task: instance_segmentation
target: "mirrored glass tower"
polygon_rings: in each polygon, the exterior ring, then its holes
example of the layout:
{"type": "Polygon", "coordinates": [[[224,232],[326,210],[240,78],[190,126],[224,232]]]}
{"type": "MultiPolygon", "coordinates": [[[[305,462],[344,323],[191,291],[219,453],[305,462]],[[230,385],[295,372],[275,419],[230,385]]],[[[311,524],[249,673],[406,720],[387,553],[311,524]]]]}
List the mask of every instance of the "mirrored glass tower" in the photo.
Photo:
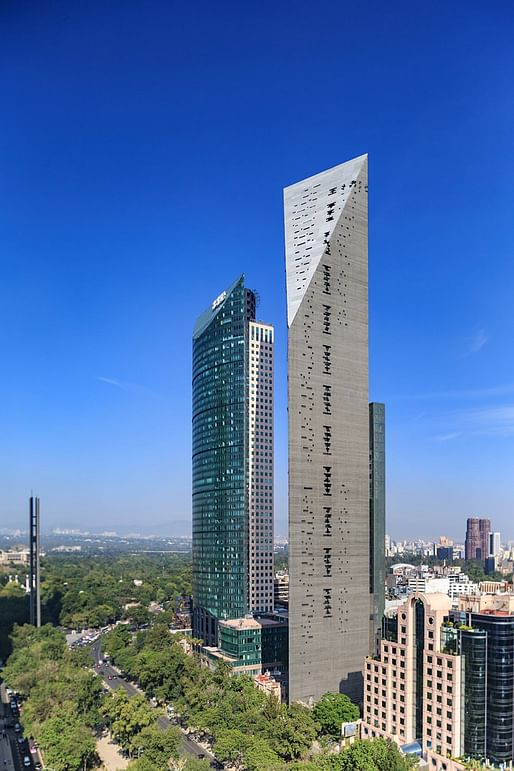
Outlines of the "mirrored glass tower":
{"type": "Polygon", "coordinates": [[[221,294],[198,319],[193,332],[193,413],[192,417],[193,513],[193,634],[209,646],[218,645],[218,621],[241,618],[248,614],[273,611],[273,358],[274,328],[255,320],[256,294],[245,287],[242,276],[221,294]]]}

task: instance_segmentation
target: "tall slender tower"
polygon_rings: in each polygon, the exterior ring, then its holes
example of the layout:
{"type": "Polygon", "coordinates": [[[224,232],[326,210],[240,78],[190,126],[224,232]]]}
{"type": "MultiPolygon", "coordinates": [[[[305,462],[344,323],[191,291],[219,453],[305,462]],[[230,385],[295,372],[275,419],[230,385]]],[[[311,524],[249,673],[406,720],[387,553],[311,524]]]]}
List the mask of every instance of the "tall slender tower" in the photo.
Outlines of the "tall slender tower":
{"type": "Polygon", "coordinates": [[[29,570],[29,585],[30,589],[29,600],[29,616],[30,624],[40,627],[41,623],[40,577],[40,501],[39,497],[31,497],[29,503],[29,551],[30,555],[29,570]]]}
{"type": "Polygon", "coordinates": [[[368,345],[367,208],[367,154],[290,186],[284,190],[288,332],[289,484],[289,701],[315,702],[327,691],[344,692],[357,702],[362,699],[362,664],[371,644],[373,615],[370,587],[368,345]]]}
{"type": "Polygon", "coordinates": [[[373,402],[369,406],[369,450],[370,506],[369,510],[370,520],[370,591],[372,595],[372,606],[373,622],[371,646],[371,651],[379,653],[382,625],[382,619],[385,607],[385,404],[373,402]]]}
{"type": "Polygon", "coordinates": [[[256,294],[244,286],[244,275],[225,290],[198,319],[193,334],[193,606],[193,634],[209,646],[218,644],[218,621],[241,618],[250,613],[273,611],[273,357],[274,327],[255,320],[256,294]]]}

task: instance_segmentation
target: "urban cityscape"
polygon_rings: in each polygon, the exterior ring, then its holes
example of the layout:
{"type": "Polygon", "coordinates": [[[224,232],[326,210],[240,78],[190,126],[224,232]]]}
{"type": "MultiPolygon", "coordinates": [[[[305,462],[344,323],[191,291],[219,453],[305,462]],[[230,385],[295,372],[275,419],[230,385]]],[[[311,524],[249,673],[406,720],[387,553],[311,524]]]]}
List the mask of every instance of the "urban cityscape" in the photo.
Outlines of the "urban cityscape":
{"type": "MultiPolygon", "coordinates": [[[[482,326],[453,362],[464,378],[444,390],[399,396],[390,387],[410,387],[397,362],[404,329],[413,324],[412,387],[417,389],[415,367],[447,371],[447,353],[424,338],[413,317],[432,314],[430,294],[445,281],[446,263],[424,264],[413,279],[414,306],[396,323],[394,282],[413,269],[405,258],[418,244],[403,245],[418,204],[391,230],[404,257],[387,276],[379,237],[384,221],[399,216],[386,189],[409,188],[408,171],[423,143],[417,138],[394,180],[374,170],[380,144],[359,129],[352,143],[331,135],[329,154],[316,147],[273,170],[254,198],[251,175],[236,163],[233,177],[194,165],[184,206],[178,193],[168,209],[183,242],[159,280],[155,253],[140,257],[137,277],[120,256],[108,254],[107,232],[90,234],[102,254],[90,264],[66,268],[59,259],[58,293],[71,294],[72,316],[52,316],[48,348],[30,366],[29,402],[48,404],[47,435],[26,440],[21,404],[5,411],[6,444],[0,508],[0,768],[58,771],[409,771],[513,770],[514,766],[514,542],[512,481],[502,478],[512,432],[510,402],[472,408],[480,398],[507,399],[511,393],[503,348],[497,364],[469,364],[490,341],[482,326]],[[172,408],[141,371],[141,383],[95,374],[95,387],[115,392],[122,403],[86,402],[72,347],[86,358],[105,341],[109,356],[125,348],[123,327],[116,328],[118,307],[137,327],[136,373],[148,348],[173,363],[159,375],[182,400],[172,408]],[[112,327],[95,325],[104,310],[80,308],[89,269],[94,293],[106,293],[112,327]],[[263,211],[280,222],[279,251],[259,259],[263,211]],[[70,356],[66,395],[49,393],[46,378],[59,356],[70,356]],[[474,495],[483,474],[497,466],[503,482],[474,495]],[[148,307],[127,302],[137,284],[148,286],[148,307]],[[230,235],[230,226],[250,208],[241,228],[250,245],[230,235]],[[195,238],[221,242],[199,260],[195,238]],[[75,335],[75,308],[93,335],[75,335]],[[72,334],[67,354],[51,330],[72,334]],[[177,298],[173,325],[163,312],[177,298]],[[214,220],[205,220],[201,207],[214,206],[214,220]],[[388,351],[379,349],[387,335],[395,339],[388,351]],[[16,454],[31,456],[20,472],[16,454]],[[431,404],[442,404],[438,423],[431,404]],[[430,426],[422,440],[417,426],[430,426]]],[[[119,28],[121,52],[150,24],[142,68],[147,89],[168,53],[174,13],[157,2],[153,22],[136,3],[127,3],[127,17],[110,8],[100,25],[104,8],[95,0],[89,11],[28,9],[30,35],[62,25],[56,55],[83,63],[84,52],[68,49],[93,33],[101,61],[119,67],[110,57],[114,30],[119,28]]],[[[478,2],[466,18],[471,38],[488,22],[499,41],[486,54],[514,58],[501,23],[512,32],[514,14],[478,2]]],[[[198,32],[216,55],[197,64],[206,80],[212,63],[225,57],[210,37],[221,20],[206,7],[198,32]]],[[[103,157],[105,202],[135,182],[110,178],[108,149],[103,157]]],[[[176,9],[197,55],[201,50],[188,9],[176,9]]],[[[227,148],[221,143],[209,149],[209,162],[222,169],[227,148]]],[[[12,6],[4,17],[11,37],[21,30],[19,15],[12,6]]],[[[382,8],[369,33],[382,40],[386,19],[382,8]]],[[[353,29],[373,15],[369,8],[347,17],[353,29]]],[[[428,52],[435,34],[427,21],[420,40],[428,52]]],[[[87,218],[86,181],[77,174],[79,196],[87,218]]],[[[501,213],[495,212],[494,228],[506,230],[504,249],[512,248],[501,213]]],[[[274,50],[265,82],[271,87],[274,67],[283,58],[274,50]]],[[[114,119],[114,134],[127,143],[130,130],[114,119]]],[[[447,291],[468,303],[464,280],[447,291]]],[[[158,208],[159,190],[138,192],[138,205],[146,196],[158,208]]],[[[258,13],[288,27],[282,10],[258,13]]],[[[236,18],[241,32],[250,16],[232,8],[236,18]]],[[[101,84],[97,73],[83,72],[84,83],[101,84]]],[[[38,338],[37,317],[30,322],[27,339],[38,338]]],[[[22,65],[10,40],[14,71],[22,65]]],[[[441,171],[445,187],[455,185],[452,175],[441,171]]],[[[135,337],[130,337],[125,354],[130,360],[135,337]]],[[[511,113],[498,121],[505,134],[511,113]]],[[[238,46],[224,28],[225,45],[238,46]]],[[[223,92],[215,82],[217,110],[223,92]]],[[[349,9],[336,9],[341,24],[349,9]]],[[[308,40],[309,25],[296,28],[308,40]]]]}

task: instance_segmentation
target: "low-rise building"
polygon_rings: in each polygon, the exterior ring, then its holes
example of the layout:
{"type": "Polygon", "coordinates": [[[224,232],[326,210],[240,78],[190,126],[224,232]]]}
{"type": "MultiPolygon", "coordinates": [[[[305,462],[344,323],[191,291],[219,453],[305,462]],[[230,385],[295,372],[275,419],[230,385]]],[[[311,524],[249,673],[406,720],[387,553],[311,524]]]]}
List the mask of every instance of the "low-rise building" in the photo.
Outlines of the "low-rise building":
{"type": "Polygon", "coordinates": [[[14,549],[10,550],[0,550],[0,564],[9,565],[9,564],[16,565],[28,565],[30,560],[30,553],[28,549],[14,549]]]}

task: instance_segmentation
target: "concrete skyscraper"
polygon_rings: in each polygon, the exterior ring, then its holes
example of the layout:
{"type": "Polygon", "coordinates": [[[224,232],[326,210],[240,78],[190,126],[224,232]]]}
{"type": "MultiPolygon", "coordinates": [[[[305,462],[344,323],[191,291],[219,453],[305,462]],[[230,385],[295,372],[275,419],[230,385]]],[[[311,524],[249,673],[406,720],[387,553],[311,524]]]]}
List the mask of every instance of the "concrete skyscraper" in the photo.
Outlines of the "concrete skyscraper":
{"type": "Polygon", "coordinates": [[[193,332],[193,458],[193,633],[208,646],[218,645],[218,621],[244,618],[247,614],[272,612],[273,608],[273,368],[274,327],[255,320],[256,294],[245,287],[243,275],[220,295],[198,319],[193,332]]]}
{"type": "Polygon", "coordinates": [[[288,332],[289,486],[289,698],[311,704],[328,691],[342,691],[358,702],[362,699],[362,660],[369,652],[373,635],[374,610],[370,588],[370,484],[368,370],[367,154],[290,186],[284,190],[288,332]]]}

